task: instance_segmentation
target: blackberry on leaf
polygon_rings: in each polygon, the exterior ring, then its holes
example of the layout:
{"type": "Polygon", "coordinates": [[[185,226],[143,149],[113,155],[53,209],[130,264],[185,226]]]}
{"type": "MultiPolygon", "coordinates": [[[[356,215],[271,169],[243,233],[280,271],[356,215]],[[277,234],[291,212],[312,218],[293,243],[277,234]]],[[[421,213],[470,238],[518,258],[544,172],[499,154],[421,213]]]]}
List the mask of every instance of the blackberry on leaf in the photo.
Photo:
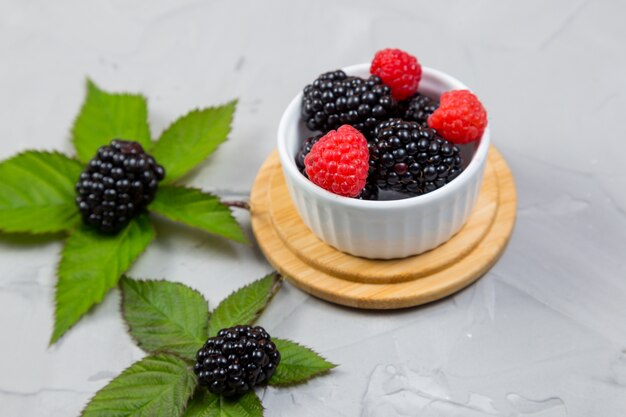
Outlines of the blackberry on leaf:
{"type": "Polygon", "coordinates": [[[82,173],[76,186],[77,197],[76,202],[84,222],[106,233],[112,233],[117,232],[123,228],[153,200],[159,183],[165,176],[164,168],[156,163],[153,157],[145,153],[141,145],[137,142],[120,140],[113,140],[110,145],[101,147],[82,173]]]}
{"type": "Polygon", "coordinates": [[[399,114],[403,120],[416,122],[423,126],[427,126],[427,119],[439,106],[438,101],[419,93],[417,93],[410,98],[399,103],[399,114]]]}
{"type": "Polygon", "coordinates": [[[210,391],[218,395],[229,396],[241,394],[253,389],[257,385],[267,383],[275,371],[280,361],[281,357],[269,334],[260,326],[241,325],[220,330],[216,336],[209,338],[202,348],[198,351],[195,364],[193,369],[198,378],[200,385],[204,386],[210,391]]]}
{"type": "Polygon", "coordinates": [[[325,133],[344,124],[352,125],[367,137],[378,123],[391,117],[397,110],[397,103],[391,94],[391,89],[382,83],[381,79],[376,76],[371,76],[367,79],[345,75],[342,69],[322,74],[311,84],[306,86],[303,91],[302,116],[308,128],[313,131],[320,131],[325,133]]]}
{"type": "Polygon", "coordinates": [[[385,190],[391,190],[412,195],[424,194],[440,188],[451,181],[459,175],[462,169],[462,158],[458,147],[440,137],[434,129],[423,127],[415,122],[410,122],[399,119],[392,119],[378,125],[374,132],[374,138],[370,145],[370,171],[374,172],[378,187],[385,190]]]}

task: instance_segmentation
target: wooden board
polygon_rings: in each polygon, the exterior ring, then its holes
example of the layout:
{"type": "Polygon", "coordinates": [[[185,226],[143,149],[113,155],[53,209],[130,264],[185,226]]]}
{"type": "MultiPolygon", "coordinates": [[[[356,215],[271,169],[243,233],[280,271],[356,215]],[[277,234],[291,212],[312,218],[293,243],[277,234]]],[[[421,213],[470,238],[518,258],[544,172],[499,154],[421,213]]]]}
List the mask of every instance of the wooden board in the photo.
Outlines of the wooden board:
{"type": "Polygon", "coordinates": [[[322,299],[347,306],[372,309],[389,309],[409,307],[440,299],[461,289],[478,279],[495,263],[505,248],[514,226],[516,209],[516,193],[512,175],[502,155],[493,146],[489,152],[482,189],[476,206],[465,226],[450,240],[437,248],[422,254],[402,259],[388,260],[374,260],[356,257],[339,251],[319,240],[301,220],[290,198],[276,151],[270,155],[258,173],[251,195],[252,227],[262,250],[272,265],[298,287],[322,299]]]}

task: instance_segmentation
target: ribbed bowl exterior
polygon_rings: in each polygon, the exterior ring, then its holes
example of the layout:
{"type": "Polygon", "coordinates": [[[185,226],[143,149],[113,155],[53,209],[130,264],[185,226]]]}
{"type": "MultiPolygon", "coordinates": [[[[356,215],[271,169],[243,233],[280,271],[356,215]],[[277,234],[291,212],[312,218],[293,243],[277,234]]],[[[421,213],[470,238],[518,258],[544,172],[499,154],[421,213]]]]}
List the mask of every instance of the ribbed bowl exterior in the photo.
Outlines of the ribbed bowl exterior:
{"type": "MultiPolygon", "coordinates": [[[[294,161],[294,157],[303,138],[303,131],[300,120],[301,94],[291,102],[283,116],[279,129],[278,147],[283,171],[291,197],[303,222],[323,241],[341,251],[360,257],[380,259],[401,258],[421,253],[434,248],[445,242],[458,232],[468,219],[477,200],[481,186],[489,143],[489,129],[486,130],[468,167],[453,181],[440,189],[425,195],[402,200],[386,201],[363,201],[337,196],[316,186],[299,173],[294,161]]],[[[438,95],[447,90],[467,88],[457,80],[438,71],[424,67],[419,91],[434,95],[438,95]]],[[[344,69],[348,74],[366,76],[368,71],[367,63],[344,69]]]]}
{"type": "Polygon", "coordinates": [[[385,259],[406,257],[424,252],[434,248],[447,241],[460,230],[467,220],[477,200],[482,181],[482,170],[456,192],[423,207],[380,211],[330,205],[320,200],[295,184],[286,176],[291,197],[304,223],[323,241],[339,250],[359,257],[385,259]]]}

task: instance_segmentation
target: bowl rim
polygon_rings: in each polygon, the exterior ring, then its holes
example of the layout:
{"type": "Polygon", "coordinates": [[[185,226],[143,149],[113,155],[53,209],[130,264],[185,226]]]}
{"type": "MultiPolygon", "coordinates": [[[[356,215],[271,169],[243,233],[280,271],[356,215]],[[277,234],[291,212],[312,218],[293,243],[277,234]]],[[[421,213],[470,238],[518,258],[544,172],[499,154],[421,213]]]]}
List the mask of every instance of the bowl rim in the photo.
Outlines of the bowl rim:
{"type": "MultiPolygon", "coordinates": [[[[332,204],[353,208],[369,210],[394,209],[423,206],[443,199],[459,190],[475,176],[479,174],[487,155],[490,143],[490,135],[489,122],[486,127],[479,144],[468,166],[453,181],[438,189],[427,194],[396,200],[362,200],[336,195],[318,186],[303,176],[297,168],[294,157],[289,154],[287,147],[287,131],[289,125],[300,120],[302,95],[302,90],[291,101],[283,113],[280,120],[277,133],[278,139],[277,144],[280,161],[284,172],[295,180],[297,186],[301,187],[318,198],[332,204]]],[[[470,89],[457,79],[439,70],[428,67],[422,67],[422,76],[433,78],[450,86],[450,90],[470,89]]],[[[369,69],[369,63],[363,63],[341,68],[348,74],[369,69]]]]}

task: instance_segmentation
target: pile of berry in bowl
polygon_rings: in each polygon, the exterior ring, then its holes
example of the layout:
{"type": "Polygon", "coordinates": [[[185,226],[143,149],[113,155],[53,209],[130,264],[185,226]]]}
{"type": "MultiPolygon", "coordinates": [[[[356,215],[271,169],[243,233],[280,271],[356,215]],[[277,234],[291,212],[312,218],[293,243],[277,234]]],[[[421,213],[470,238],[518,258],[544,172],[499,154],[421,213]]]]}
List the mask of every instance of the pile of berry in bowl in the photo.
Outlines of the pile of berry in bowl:
{"type": "Polygon", "coordinates": [[[415,57],[397,48],[378,51],[371,63],[356,65],[322,74],[293,99],[281,118],[278,131],[278,152],[288,189],[300,217],[318,238],[339,250],[356,256],[379,259],[403,258],[435,248],[457,234],[470,215],[479,195],[490,139],[486,111],[476,96],[460,81],[440,71],[421,66],[415,57]]]}

